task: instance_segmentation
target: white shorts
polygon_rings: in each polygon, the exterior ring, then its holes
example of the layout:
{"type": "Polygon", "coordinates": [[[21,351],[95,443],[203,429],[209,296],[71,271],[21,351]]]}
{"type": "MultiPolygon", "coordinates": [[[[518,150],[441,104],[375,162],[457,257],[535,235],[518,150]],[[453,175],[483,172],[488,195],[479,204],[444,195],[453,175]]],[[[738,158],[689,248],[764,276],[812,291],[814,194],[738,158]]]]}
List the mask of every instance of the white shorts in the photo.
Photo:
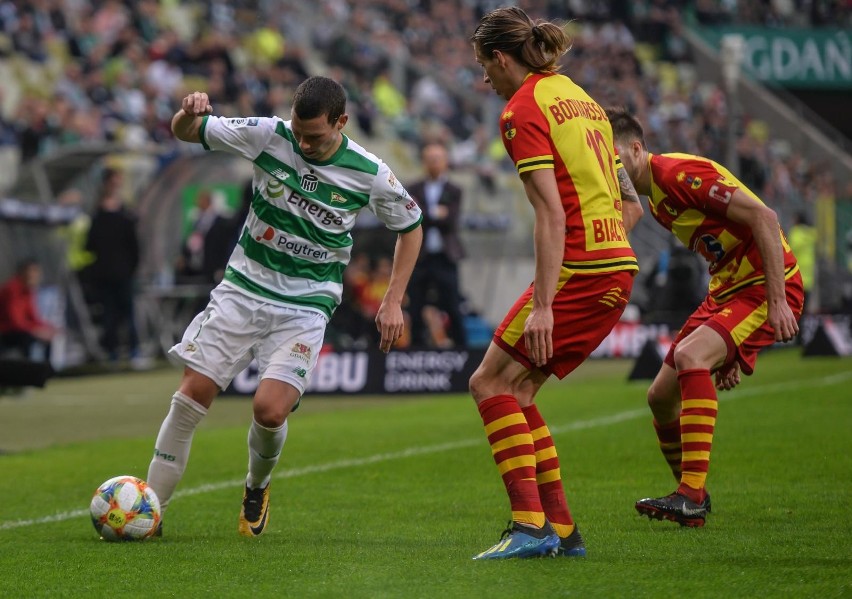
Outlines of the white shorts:
{"type": "Polygon", "coordinates": [[[327,322],[325,316],[316,312],[280,306],[260,301],[226,285],[219,285],[211,293],[211,298],[204,311],[196,316],[186,330],[181,341],[170,349],[169,356],[172,360],[189,367],[210,378],[223,390],[237,374],[247,367],[253,357],[257,362],[260,379],[269,378],[287,382],[303,393],[315,368],[324,337],[327,322]]]}

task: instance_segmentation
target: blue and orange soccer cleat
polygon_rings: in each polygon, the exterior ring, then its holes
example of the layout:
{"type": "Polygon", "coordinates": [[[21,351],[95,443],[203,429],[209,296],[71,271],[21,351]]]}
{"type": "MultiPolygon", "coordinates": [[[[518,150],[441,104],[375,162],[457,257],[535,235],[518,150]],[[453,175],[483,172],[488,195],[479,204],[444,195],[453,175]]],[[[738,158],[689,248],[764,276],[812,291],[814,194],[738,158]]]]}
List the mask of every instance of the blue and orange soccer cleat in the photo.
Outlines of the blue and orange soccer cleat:
{"type": "Polygon", "coordinates": [[[473,557],[474,560],[518,558],[541,557],[555,554],[560,544],[560,538],[547,521],[542,529],[510,521],[507,529],[503,531],[499,542],[485,551],[473,557]]]}

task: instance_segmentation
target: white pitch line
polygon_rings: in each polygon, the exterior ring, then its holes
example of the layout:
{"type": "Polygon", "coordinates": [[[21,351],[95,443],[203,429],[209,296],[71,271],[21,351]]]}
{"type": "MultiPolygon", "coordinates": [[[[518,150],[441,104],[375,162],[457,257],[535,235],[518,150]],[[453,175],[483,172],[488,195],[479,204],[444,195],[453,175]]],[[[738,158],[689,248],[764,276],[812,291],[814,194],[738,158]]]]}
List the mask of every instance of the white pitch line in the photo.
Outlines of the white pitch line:
{"type": "MultiPolygon", "coordinates": [[[[475,446],[483,444],[483,438],[476,438],[434,445],[407,448],[401,451],[376,454],[362,458],[351,458],[299,468],[286,469],[273,475],[273,479],[286,479],[407,458],[415,456],[432,454],[475,446]]],[[[720,393],[719,400],[723,401],[761,394],[767,392],[787,390],[805,387],[830,386],[852,379],[852,372],[845,372],[817,379],[807,379],[791,382],[775,383],[720,393]]],[[[568,432],[608,426],[645,416],[651,417],[647,408],[629,410],[606,416],[550,427],[551,434],[555,435],[568,432]]],[[[62,512],[39,518],[8,521],[0,523],[0,531],[69,520],[89,515],[87,508],[62,512]]],[[[245,485],[245,478],[206,484],[177,491],[173,497],[186,497],[245,485]]]]}

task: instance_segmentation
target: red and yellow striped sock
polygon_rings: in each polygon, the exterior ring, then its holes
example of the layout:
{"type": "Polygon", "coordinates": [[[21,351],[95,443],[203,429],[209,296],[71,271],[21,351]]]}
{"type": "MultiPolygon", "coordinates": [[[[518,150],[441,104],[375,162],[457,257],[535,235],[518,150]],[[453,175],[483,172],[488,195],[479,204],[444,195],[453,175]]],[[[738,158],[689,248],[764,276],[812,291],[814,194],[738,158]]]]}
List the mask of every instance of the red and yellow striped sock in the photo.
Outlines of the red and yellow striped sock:
{"type": "Polygon", "coordinates": [[[682,400],[680,418],[682,453],[682,470],[681,481],[678,491],[697,503],[703,502],[706,493],[704,489],[708,470],[714,429],[716,423],[718,400],[710,371],[706,369],[690,369],[678,372],[682,400]]]}
{"type": "Polygon", "coordinates": [[[676,419],[669,423],[660,425],[655,419],[653,422],[659,444],[660,449],[676,480],[680,482],[682,470],[681,466],[682,458],[681,433],[680,419],[676,419]]]}
{"type": "Polygon", "coordinates": [[[574,530],[574,523],[566,500],[562,482],[559,460],[551,434],[536,405],[532,404],[522,410],[530,429],[534,444],[536,463],[536,478],[540,500],[545,514],[559,536],[564,538],[569,536],[574,530]]]}
{"type": "Polygon", "coordinates": [[[495,462],[500,472],[510,500],[513,521],[543,527],[545,518],[536,483],[536,460],[534,446],[530,428],[516,399],[510,395],[498,395],[485,400],[478,406],[495,462]]]}

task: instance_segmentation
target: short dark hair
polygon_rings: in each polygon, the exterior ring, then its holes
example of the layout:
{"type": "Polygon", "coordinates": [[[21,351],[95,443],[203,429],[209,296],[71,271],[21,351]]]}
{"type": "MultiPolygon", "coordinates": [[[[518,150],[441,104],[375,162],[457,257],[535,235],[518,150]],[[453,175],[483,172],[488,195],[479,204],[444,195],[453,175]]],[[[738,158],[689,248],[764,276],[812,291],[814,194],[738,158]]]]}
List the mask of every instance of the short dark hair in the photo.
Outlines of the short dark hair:
{"type": "Polygon", "coordinates": [[[298,118],[305,120],[311,119],[327,114],[329,124],[333,124],[346,112],[346,96],[344,88],[337,82],[329,78],[320,76],[313,76],[301,83],[295,91],[293,99],[293,111],[298,118]]]}
{"type": "Polygon", "coordinates": [[[643,148],[646,148],[644,137],[644,130],[639,122],[626,108],[620,107],[605,107],[605,111],[610,122],[615,140],[637,140],[641,143],[643,148]]]}

